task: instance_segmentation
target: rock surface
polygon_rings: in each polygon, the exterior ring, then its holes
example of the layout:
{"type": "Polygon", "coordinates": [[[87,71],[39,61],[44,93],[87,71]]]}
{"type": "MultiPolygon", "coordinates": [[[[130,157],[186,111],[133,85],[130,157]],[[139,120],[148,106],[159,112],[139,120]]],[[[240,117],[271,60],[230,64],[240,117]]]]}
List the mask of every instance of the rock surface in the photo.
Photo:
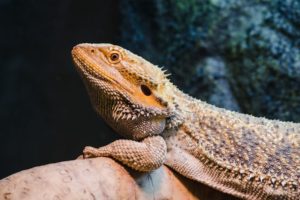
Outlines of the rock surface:
{"type": "Polygon", "coordinates": [[[137,199],[141,200],[148,199],[186,199],[191,200],[198,199],[202,200],[209,199],[221,200],[230,197],[200,184],[193,182],[173,173],[171,170],[164,166],[156,170],[145,174],[136,172],[125,168],[113,160],[108,158],[93,158],[95,159],[78,160],[68,161],[37,167],[19,172],[4,179],[0,180],[0,199],[18,200],[53,199],[75,200],[76,199],[137,199]]]}

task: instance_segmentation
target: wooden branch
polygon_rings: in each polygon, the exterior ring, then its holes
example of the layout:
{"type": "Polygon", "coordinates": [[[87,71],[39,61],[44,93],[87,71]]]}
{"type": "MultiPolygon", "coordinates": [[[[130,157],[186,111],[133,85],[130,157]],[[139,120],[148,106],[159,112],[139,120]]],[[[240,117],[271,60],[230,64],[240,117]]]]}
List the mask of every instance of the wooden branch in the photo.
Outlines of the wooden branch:
{"type": "Polygon", "coordinates": [[[19,172],[1,180],[0,181],[0,199],[24,199],[28,200],[33,199],[107,199],[201,199],[219,199],[220,193],[203,186],[174,174],[171,170],[164,166],[150,173],[139,173],[126,168],[109,158],[102,158],[97,158],[82,160],[74,160],[51,164],[37,167],[19,172]]]}

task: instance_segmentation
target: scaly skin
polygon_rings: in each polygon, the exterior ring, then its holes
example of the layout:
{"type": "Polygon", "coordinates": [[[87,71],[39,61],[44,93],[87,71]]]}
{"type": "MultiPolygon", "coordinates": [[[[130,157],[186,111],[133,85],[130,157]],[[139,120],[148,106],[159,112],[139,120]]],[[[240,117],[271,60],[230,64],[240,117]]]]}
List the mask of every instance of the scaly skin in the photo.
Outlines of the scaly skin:
{"type": "Polygon", "coordinates": [[[300,124],[296,123],[271,120],[233,112],[213,106],[184,94],[171,83],[161,69],[129,51],[117,46],[109,44],[81,44],[74,47],[72,51],[73,60],[79,73],[84,81],[94,108],[114,130],[129,139],[119,140],[98,149],[88,146],[84,150],[84,157],[106,156],[113,157],[131,168],[141,171],[151,171],[165,164],[184,176],[202,183],[223,192],[245,199],[299,199],[300,193],[300,124]]]}

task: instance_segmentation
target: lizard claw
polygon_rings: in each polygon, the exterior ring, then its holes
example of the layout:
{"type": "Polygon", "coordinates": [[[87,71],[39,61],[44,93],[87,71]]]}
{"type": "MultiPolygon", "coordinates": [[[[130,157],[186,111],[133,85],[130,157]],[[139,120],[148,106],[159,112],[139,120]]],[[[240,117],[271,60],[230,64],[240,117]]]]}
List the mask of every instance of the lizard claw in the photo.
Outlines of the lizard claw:
{"type": "Polygon", "coordinates": [[[86,146],[83,151],[83,159],[95,157],[97,156],[97,153],[98,149],[90,146],[86,146]]]}

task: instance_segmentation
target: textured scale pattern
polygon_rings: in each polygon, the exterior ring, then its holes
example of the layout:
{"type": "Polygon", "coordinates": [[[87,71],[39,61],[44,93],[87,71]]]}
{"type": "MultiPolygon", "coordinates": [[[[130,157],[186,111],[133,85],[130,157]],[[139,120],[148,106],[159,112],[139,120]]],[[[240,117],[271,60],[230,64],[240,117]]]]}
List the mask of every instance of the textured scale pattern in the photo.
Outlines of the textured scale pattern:
{"type": "Polygon", "coordinates": [[[86,158],[90,156],[95,157],[93,156],[101,157],[103,156],[115,158],[116,159],[136,170],[141,171],[150,171],[155,169],[164,164],[166,151],[167,151],[166,144],[162,137],[158,136],[145,138],[142,142],[138,142],[129,140],[118,140],[109,144],[98,149],[91,147],[86,147],[83,152],[86,158]]]}
{"type": "Polygon", "coordinates": [[[143,171],[151,171],[165,164],[184,176],[207,185],[220,191],[245,199],[299,199],[300,191],[300,124],[275,120],[270,120],[233,112],[213,106],[184,94],[171,83],[161,69],[138,56],[118,46],[107,44],[81,44],[74,47],[72,51],[73,58],[76,67],[84,81],[94,108],[115,131],[129,139],[127,140],[118,140],[106,146],[98,148],[86,147],[83,153],[85,157],[108,156],[113,158],[136,170],[143,171]]]}

